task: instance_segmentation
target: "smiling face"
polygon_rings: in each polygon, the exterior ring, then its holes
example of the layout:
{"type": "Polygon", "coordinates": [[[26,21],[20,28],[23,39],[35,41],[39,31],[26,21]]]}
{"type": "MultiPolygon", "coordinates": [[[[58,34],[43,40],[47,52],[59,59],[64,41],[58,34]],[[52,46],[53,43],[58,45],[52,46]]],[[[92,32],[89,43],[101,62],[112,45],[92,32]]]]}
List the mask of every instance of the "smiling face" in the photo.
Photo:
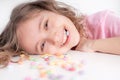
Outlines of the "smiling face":
{"type": "Polygon", "coordinates": [[[19,42],[20,46],[27,52],[31,54],[45,54],[45,53],[49,54],[64,53],[71,49],[71,48],[75,46],[79,43],[80,37],[79,33],[76,28],[74,24],[72,23],[70,19],[64,16],[48,11],[43,11],[39,13],[35,16],[34,17],[19,24],[17,31],[17,35],[19,42]]]}

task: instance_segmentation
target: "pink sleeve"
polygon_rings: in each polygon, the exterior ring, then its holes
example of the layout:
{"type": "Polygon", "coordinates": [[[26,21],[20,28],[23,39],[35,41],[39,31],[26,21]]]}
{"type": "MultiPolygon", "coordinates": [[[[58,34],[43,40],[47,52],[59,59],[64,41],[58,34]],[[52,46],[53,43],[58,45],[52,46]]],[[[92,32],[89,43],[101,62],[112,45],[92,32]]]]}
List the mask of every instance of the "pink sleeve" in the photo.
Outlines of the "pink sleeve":
{"type": "Polygon", "coordinates": [[[90,37],[90,38],[95,39],[106,38],[111,37],[120,36],[120,16],[117,15],[112,12],[108,11],[103,11],[99,12],[89,16],[87,16],[86,21],[87,27],[89,31],[88,34],[90,37]]]}

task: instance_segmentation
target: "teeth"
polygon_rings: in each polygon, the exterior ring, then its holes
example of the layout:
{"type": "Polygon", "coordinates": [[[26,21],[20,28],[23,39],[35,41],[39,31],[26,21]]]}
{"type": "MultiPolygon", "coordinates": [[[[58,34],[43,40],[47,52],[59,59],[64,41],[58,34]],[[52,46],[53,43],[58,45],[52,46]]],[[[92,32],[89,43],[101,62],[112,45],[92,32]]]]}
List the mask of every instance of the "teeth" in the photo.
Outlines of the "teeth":
{"type": "Polygon", "coordinates": [[[64,33],[63,44],[65,43],[67,38],[66,34],[66,30],[64,30],[64,33]]]}
{"type": "Polygon", "coordinates": [[[67,39],[67,37],[69,34],[70,33],[66,30],[64,30],[64,33],[63,44],[64,45],[67,39]]]}
{"type": "Polygon", "coordinates": [[[66,30],[65,29],[66,33],[67,37],[69,34],[70,33],[66,30]]]}

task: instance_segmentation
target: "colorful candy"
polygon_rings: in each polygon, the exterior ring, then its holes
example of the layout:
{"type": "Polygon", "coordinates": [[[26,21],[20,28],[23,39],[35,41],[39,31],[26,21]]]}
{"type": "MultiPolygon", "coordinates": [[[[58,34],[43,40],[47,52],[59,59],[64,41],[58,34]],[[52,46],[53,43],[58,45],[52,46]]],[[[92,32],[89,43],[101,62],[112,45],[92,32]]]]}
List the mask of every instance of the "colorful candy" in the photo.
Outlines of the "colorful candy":
{"type": "MultiPolygon", "coordinates": [[[[30,56],[28,60],[30,63],[30,68],[32,69],[36,69],[39,73],[39,77],[38,75],[36,79],[34,79],[35,80],[63,80],[63,78],[67,77],[63,75],[65,74],[61,73],[57,73],[60,72],[56,70],[61,70],[65,72],[66,73],[71,74],[75,74],[82,75],[84,72],[82,68],[84,67],[83,64],[84,66],[84,61],[82,61],[79,63],[77,63],[70,58],[69,57],[69,56],[58,54],[53,55],[47,54],[43,55],[42,55],[39,57],[38,58],[30,56]]],[[[23,80],[32,80],[34,80],[31,78],[32,77],[25,77],[25,79],[23,80]]],[[[21,55],[21,57],[24,57],[24,55],[21,55]]]]}

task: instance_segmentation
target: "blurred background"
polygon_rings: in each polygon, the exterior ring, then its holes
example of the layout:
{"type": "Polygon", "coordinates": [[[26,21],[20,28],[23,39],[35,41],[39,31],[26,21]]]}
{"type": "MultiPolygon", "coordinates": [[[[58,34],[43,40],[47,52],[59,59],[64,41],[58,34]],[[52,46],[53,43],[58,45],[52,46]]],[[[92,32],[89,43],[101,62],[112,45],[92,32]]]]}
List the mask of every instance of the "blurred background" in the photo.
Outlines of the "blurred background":
{"type": "MultiPolygon", "coordinates": [[[[110,10],[116,12],[116,14],[120,15],[120,0],[57,0],[60,1],[64,2],[76,8],[77,10],[78,8],[78,11],[86,14],[90,14],[94,13],[98,11],[105,10],[110,10]]],[[[15,6],[23,2],[31,1],[35,1],[33,0],[1,0],[0,3],[0,34],[1,32],[4,28],[8,21],[12,10],[15,6]]]]}

